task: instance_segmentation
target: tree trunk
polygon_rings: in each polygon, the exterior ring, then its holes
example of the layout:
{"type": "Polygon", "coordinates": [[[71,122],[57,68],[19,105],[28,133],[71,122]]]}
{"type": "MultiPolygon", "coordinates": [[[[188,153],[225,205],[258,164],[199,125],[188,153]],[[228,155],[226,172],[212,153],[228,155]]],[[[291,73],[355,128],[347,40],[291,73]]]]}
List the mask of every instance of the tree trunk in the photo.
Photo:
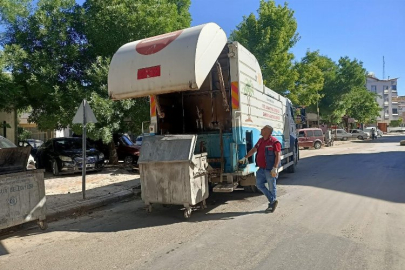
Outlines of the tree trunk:
{"type": "Polygon", "coordinates": [[[118,157],[114,141],[112,141],[108,144],[109,152],[109,163],[114,165],[118,164],[118,157]]]}

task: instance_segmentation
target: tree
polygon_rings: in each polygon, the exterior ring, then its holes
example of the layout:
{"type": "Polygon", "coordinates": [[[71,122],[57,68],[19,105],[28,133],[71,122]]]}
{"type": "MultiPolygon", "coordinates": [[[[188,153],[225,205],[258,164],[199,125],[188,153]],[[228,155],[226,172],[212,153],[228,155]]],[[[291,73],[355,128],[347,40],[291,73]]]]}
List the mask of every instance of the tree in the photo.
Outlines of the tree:
{"type": "Polygon", "coordinates": [[[329,120],[332,123],[340,123],[345,115],[356,119],[362,122],[371,121],[378,115],[379,108],[374,95],[367,90],[365,86],[367,72],[363,67],[362,62],[355,59],[353,61],[347,57],[341,57],[335,67],[331,69],[331,73],[325,77],[325,82],[323,91],[324,95],[320,104],[320,109],[322,113],[322,118],[329,120]]]}
{"type": "Polygon", "coordinates": [[[288,51],[296,44],[299,39],[297,31],[297,23],[294,17],[294,11],[288,8],[287,2],[282,6],[277,6],[273,0],[267,1],[261,0],[258,12],[258,18],[252,13],[248,16],[243,18],[243,20],[231,34],[230,39],[239,42],[255,55],[261,67],[262,72],[265,85],[277,92],[282,94],[286,94],[294,88],[294,83],[297,78],[297,72],[293,67],[294,55],[288,51]]]}
{"type": "MultiPolygon", "coordinates": [[[[84,4],[86,23],[85,31],[89,44],[89,54],[95,59],[85,73],[85,92],[90,93],[89,102],[93,109],[98,122],[94,125],[90,125],[88,131],[89,136],[94,139],[99,139],[110,143],[110,149],[114,150],[112,139],[113,133],[117,132],[130,131],[136,134],[140,134],[142,122],[149,120],[149,98],[140,98],[131,100],[113,101],[108,99],[107,75],[110,62],[113,54],[125,43],[189,27],[191,22],[191,17],[189,12],[190,0],[184,0],[145,0],[136,2],[128,0],[118,1],[87,0],[84,4]]],[[[81,129],[77,126],[73,129],[80,135],[81,129]]],[[[112,162],[117,161],[112,153],[110,160],[112,162]]]]}
{"type": "Polygon", "coordinates": [[[346,114],[362,123],[366,123],[375,122],[377,118],[380,114],[381,109],[376,101],[377,95],[369,91],[364,87],[360,87],[362,88],[357,88],[351,91],[349,95],[346,98],[346,102],[350,103],[350,106],[347,111],[346,114]]]}
{"type": "MultiPolygon", "coordinates": [[[[12,73],[14,82],[21,90],[19,94],[19,106],[24,107],[31,106],[32,110],[30,121],[36,122],[41,130],[64,128],[71,124],[76,104],[81,101],[82,94],[83,70],[88,61],[85,54],[86,46],[85,38],[83,34],[83,11],[73,0],[43,0],[38,2],[36,8],[27,13],[19,12],[17,17],[2,13],[2,18],[8,18],[6,32],[2,42],[9,65],[7,66],[12,73]]],[[[24,10],[26,4],[23,3],[17,10],[24,10]]],[[[17,3],[17,1],[7,1],[17,3]]]]}
{"type": "Polygon", "coordinates": [[[294,68],[298,76],[294,87],[288,96],[294,104],[307,106],[318,104],[323,96],[323,90],[325,86],[325,79],[327,82],[335,67],[335,63],[330,59],[325,56],[320,55],[318,51],[312,52],[308,50],[305,57],[302,58],[300,62],[295,63],[294,68]]]}
{"type": "MultiPolygon", "coordinates": [[[[114,1],[89,0],[84,3],[83,7],[76,4],[74,0],[39,0],[33,9],[31,5],[35,1],[17,0],[1,0],[4,4],[0,9],[0,19],[6,28],[5,36],[0,41],[9,64],[6,68],[10,69],[17,90],[22,91],[17,93],[21,106],[32,106],[32,113],[29,120],[37,123],[41,130],[65,128],[72,125],[71,121],[83,98],[87,98],[99,122],[95,126],[89,125],[89,136],[94,139],[101,139],[105,142],[111,142],[113,132],[131,130],[139,133],[141,122],[147,119],[149,114],[148,98],[115,102],[108,99],[107,86],[108,67],[113,54],[119,47],[128,42],[188,27],[191,21],[189,12],[190,0],[146,0],[134,1],[128,0],[114,1]]],[[[80,127],[73,126],[74,130],[81,131],[80,127]]]]}

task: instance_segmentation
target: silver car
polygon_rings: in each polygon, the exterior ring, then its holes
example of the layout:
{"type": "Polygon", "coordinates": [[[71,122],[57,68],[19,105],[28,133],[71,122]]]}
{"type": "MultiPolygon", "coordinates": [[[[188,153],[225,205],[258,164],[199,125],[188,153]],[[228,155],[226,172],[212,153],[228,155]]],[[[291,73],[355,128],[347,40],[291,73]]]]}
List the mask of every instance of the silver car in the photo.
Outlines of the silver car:
{"type": "Polygon", "coordinates": [[[357,137],[358,139],[363,140],[370,138],[370,133],[367,132],[360,129],[354,129],[350,130],[350,132],[351,133],[353,137],[357,137]]]}
{"type": "Polygon", "coordinates": [[[346,141],[350,138],[352,138],[352,134],[347,132],[343,129],[335,129],[337,130],[332,130],[332,136],[333,136],[335,140],[339,140],[346,141]]]}
{"type": "Polygon", "coordinates": [[[383,137],[383,132],[379,129],[377,127],[377,129],[374,127],[366,127],[368,128],[364,128],[363,131],[368,132],[369,132],[369,133],[371,137],[371,131],[372,129],[376,129],[376,133],[377,137],[383,137]]]}

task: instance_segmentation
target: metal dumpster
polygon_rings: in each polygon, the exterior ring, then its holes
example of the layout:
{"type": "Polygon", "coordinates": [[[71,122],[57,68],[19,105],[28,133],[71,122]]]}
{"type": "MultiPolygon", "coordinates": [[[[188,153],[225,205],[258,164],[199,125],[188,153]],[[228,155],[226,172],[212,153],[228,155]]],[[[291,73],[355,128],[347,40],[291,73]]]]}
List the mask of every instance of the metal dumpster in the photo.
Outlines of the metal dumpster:
{"type": "Polygon", "coordinates": [[[44,170],[30,170],[26,171],[26,168],[30,150],[29,148],[8,148],[4,149],[0,149],[0,229],[4,229],[10,227],[35,220],[37,220],[40,229],[47,229],[46,216],[46,210],[45,201],[46,203],[44,180],[44,170]]]}
{"type": "Polygon", "coordinates": [[[185,207],[184,218],[190,218],[193,206],[201,202],[201,208],[206,208],[205,200],[208,198],[209,193],[207,171],[208,164],[207,159],[207,153],[194,155],[194,151],[197,137],[196,135],[170,135],[166,136],[144,136],[139,161],[142,197],[147,207],[147,211],[152,211],[152,203],[182,205],[185,207]]]}

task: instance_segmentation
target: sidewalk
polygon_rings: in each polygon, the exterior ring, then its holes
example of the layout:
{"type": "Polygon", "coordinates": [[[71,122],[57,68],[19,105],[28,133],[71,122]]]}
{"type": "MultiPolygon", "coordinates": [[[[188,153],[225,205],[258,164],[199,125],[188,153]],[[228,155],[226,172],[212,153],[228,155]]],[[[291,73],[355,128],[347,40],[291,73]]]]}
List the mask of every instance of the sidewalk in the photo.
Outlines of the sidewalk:
{"type": "Polygon", "coordinates": [[[137,170],[129,171],[122,167],[114,166],[108,166],[100,172],[90,172],[86,174],[86,200],[83,200],[82,189],[82,174],[54,176],[50,172],[45,172],[45,187],[47,211],[47,221],[51,221],[71,215],[77,215],[95,208],[132,197],[140,194],[140,177],[137,170]]]}

